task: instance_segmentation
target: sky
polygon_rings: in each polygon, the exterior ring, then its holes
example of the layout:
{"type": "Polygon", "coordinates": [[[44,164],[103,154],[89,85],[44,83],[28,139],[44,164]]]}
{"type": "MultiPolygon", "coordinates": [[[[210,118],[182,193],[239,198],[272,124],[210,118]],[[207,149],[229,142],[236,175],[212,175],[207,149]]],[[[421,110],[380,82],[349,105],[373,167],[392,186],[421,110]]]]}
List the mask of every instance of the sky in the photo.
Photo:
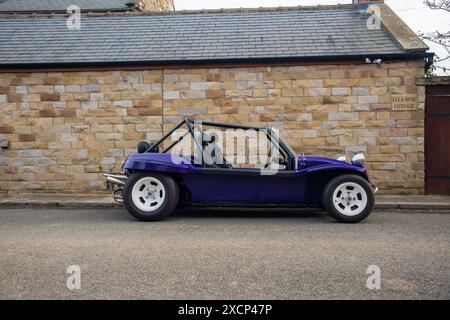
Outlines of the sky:
{"type": "MultiPolygon", "coordinates": [[[[432,10],[428,8],[423,4],[423,0],[385,0],[385,3],[389,5],[410,27],[416,33],[421,32],[425,33],[432,32],[437,30],[442,32],[450,30],[450,13],[442,10],[432,10]]],[[[328,0],[236,0],[175,0],[175,6],[177,10],[230,8],[247,7],[269,7],[286,6],[339,4],[337,3],[347,4],[353,2],[350,0],[342,0],[338,1],[328,0]]],[[[444,51],[438,46],[431,43],[427,43],[430,47],[430,51],[435,52],[439,55],[444,56],[444,51]]],[[[446,65],[450,69],[450,60],[446,65]]],[[[450,76],[450,71],[446,72],[450,76]]]]}

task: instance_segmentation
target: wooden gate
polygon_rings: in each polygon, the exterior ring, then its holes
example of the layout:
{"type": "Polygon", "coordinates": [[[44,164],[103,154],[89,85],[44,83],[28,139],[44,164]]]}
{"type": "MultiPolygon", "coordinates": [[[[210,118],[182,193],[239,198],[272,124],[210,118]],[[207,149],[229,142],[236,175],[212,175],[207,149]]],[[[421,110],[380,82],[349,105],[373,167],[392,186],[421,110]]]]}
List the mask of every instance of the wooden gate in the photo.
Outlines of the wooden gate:
{"type": "Polygon", "coordinates": [[[425,160],[426,194],[450,195],[450,85],[437,85],[435,86],[427,86],[426,91],[426,100],[425,133],[425,160]]]}

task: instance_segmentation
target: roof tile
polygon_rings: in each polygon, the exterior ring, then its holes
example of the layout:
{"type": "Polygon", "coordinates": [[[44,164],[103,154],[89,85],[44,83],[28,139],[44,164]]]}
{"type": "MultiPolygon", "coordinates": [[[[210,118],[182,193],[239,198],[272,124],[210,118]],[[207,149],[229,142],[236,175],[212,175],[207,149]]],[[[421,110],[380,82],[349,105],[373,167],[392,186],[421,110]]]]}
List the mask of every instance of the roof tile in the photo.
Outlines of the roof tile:
{"type": "Polygon", "coordinates": [[[272,57],[297,58],[317,56],[395,54],[403,52],[383,29],[377,30],[367,30],[365,19],[355,8],[296,11],[252,12],[234,12],[191,14],[81,17],[81,30],[68,30],[65,17],[45,18],[0,18],[0,65],[6,62],[34,64],[45,63],[71,63],[120,61],[125,62],[157,62],[170,61],[235,59],[272,57]]]}

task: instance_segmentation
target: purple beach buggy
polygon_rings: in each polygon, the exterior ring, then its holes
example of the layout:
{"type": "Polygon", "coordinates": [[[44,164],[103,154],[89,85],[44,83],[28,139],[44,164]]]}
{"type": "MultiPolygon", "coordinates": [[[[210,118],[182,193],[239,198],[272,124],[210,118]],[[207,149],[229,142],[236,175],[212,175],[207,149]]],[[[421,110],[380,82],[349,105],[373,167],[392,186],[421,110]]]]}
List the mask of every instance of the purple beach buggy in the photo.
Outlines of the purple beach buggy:
{"type": "Polygon", "coordinates": [[[336,159],[297,155],[285,140],[271,127],[261,128],[209,122],[202,122],[201,126],[189,119],[184,119],[158,141],[152,144],[142,141],[138,144],[138,153],[130,155],[122,165],[122,172],[118,174],[105,174],[108,185],[112,188],[114,200],[122,202],[131,215],[142,221],[157,221],[168,217],[177,207],[190,206],[236,206],[319,207],[324,209],[339,222],[352,223],[360,222],[369,216],[374,206],[376,188],[369,180],[367,171],[364,167],[364,155],[356,154],[350,163],[343,157],[336,159]],[[259,168],[243,168],[235,166],[225,158],[221,148],[216,147],[217,136],[201,131],[205,127],[211,127],[220,130],[250,130],[265,137],[269,146],[265,163],[259,168]],[[191,157],[176,154],[170,151],[187,138],[193,141],[194,149],[200,152],[191,157]],[[171,136],[182,127],[186,129],[184,134],[174,141],[170,141],[171,136]],[[273,164],[277,164],[277,170],[272,169],[273,164]]]}

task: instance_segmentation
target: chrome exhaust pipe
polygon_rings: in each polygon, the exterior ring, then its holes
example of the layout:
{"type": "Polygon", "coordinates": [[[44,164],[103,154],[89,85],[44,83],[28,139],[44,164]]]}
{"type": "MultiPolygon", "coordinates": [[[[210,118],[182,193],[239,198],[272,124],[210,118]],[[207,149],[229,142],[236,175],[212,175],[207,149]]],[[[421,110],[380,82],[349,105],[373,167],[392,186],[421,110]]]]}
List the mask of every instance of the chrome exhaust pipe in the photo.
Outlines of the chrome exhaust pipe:
{"type": "Polygon", "coordinates": [[[112,195],[115,202],[116,201],[118,203],[123,203],[123,197],[122,193],[123,189],[115,189],[117,190],[113,191],[112,195]]]}
{"type": "Polygon", "coordinates": [[[125,181],[120,180],[111,176],[108,176],[107,178],[107,182],[113,185],[117,185],[123,187],[125,185],[125,181]]]}
{"type": "Polygon", "coordinates": [[[125,175],[121,174],[103,174],[103,176],[109,178],[109,177],[121,180],[126,180],[129,178],[125,175]]]}
{"type": "Polygon", "coordinates": [[[103,175],[107,178],[106,180],[108,187],[112,189],[112,196],[115,201],[119,203],[123,203],[123,197],[122,192],[128,178],[127,176],[118,174],[105,174],[103,175]]]}

